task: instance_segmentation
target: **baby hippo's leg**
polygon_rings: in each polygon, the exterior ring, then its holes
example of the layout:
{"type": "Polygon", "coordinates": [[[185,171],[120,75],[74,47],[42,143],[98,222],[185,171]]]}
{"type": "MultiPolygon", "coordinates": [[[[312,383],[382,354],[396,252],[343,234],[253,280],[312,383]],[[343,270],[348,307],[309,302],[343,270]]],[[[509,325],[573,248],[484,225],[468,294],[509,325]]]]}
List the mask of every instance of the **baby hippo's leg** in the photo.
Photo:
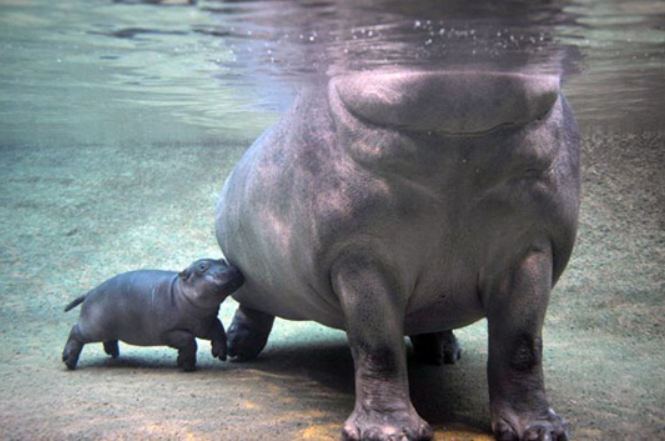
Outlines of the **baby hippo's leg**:
{"type": "Polygon", "coordinates": [[[197,346],[195,336],[191,333],[179,330],[169,331],[164,337],[164,340],[167,345],[179,350],[178,351],[177,365],[187,372],[195,371],[197,346]]]}
{"type": "Polygon", "coordinates": [[[114,359],[118,357],[119,353],[118,340],[116,339],[117,340],[112,340],[104,341],[103,345],[104,347],[104,351],[114,359]]]}
{"type": "Polygon", "coordinates": [[[72,327],[67,341],[63,351],[62,358],[68,369],[73,370],[75,369],[81,352],[83,347],[86,342],[79,329],[79,325],[78,323],[72,327]]]}
{"type": "Polygon", "coordinates": [[[209,329],[207,334],[201,337],[211,341],[212,352],[212,356],[223,361],[227,359],[227,343],[226,334],[223,325],[219,319],[215,319],[209,329]]]}
{"type": "Polygon", "coordinates": [[[104,322],[93,322],[86,317],[82,317],[77,324],[72,327],[68,340],[63,351],[62,359],[69,369],[75,369],[82,349],[84,344],[96,342],[104,342],[104,351],[114,358],[118,357],[118,343],[113,332],[109,332],[109,328],[104,322]]]}

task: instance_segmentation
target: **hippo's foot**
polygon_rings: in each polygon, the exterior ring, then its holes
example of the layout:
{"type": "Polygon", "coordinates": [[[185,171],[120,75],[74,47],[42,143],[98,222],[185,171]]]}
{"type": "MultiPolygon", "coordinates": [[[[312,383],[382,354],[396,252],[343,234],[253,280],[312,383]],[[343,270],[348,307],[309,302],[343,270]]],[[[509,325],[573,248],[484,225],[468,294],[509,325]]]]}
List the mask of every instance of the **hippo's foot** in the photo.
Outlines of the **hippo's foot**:
{"type": "Polygon", "coordinates": [[[493,431],[497,440],[502,441],[567,441],[570,439],[566,422],[560,417],[550,408],[546,411],[542,413],[527,413],[519,414],[507,406],[505,408],[498,410],[497,415],[493,418],[492,425],[493,431]]]}
{"type": "Polygon", "coordinates": [[[362,406],[358,406],[347,420],[342,431],[342,439],[346,441],[427,441],[432,439],[433,433],[429,424],[422,420],[412,407],[407,411],[377,411],[373,409],[367,409],[362,406]]]}
{"type": "Polygon", "coordinates": [[[78,329],[78,325],[74,325],[71,330],[68,340],[64,348],[62,356],[62,360],[66,365],[68,369],[73,370],[75,369],[81,352],[84,345],[81,340],[80,333],[78,329]]]}
{"type": "Polygon", "coordinates": [[[416,357],[422,362],[439,366],[443,364],[455,364],[461,357],[462,350],[452,330],[440,332],[410,336],[414,349],[416,357]]]}
{"type": "Polygon", "coordinates": [[[108,341],[105,341],[103,344],[104,350],[106,354],[110,355],[114,359],[118,357],[119,353],[118,340],[112,340],[108,341]]]}
{"type": "Polygon", "coordinates": [[[238,361],[247,361],[256,358],[266,345],[270,333],[274,322],[274,316],[240,305],[235,314],[227,333],[228,341],[228,355],[238,361]]]}

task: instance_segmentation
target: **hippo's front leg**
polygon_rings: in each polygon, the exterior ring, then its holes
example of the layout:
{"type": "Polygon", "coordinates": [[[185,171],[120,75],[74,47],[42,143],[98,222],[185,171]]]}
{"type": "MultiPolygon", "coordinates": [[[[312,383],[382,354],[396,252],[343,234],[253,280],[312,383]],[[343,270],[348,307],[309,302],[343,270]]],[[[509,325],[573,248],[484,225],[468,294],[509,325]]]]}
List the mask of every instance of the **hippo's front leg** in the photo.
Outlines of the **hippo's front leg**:
{"type": "Polygon", "coordinates": [[[565,423],[550,407],[544,388],[544,379],[542,365],[542,342],[541,331],[552,285],[552,252],[549,245],[532,249],[507,276],[497,279],[487,299],[487,308],[489,331],[489,348],[488,375],[493,432],[498,440],[524,441],[539,440],[566,441],[568,437],[565,423]]]}
{"type": "Polygon", "coordinates": [[[164,340],[166,344],[178,350],[177,365],[182,368],[186,372],[195,371],[197,346],[195,336],[190,332],[179,330],[174,330],[164,334],[164,340]]]}
{"type": "Polygon", "coordinates": [[[417,413],[410,402],[403,329],[406,300],[397,277],[378,261],[366,255],[345,255],[334,264],[331,273],[332,286],[339,299],[345,316],[347,333],[355,365],[355,383],[356,397],[354,410],[343,427],[343,440],[429,440],[432,436],[432,429],[417,413]]]}

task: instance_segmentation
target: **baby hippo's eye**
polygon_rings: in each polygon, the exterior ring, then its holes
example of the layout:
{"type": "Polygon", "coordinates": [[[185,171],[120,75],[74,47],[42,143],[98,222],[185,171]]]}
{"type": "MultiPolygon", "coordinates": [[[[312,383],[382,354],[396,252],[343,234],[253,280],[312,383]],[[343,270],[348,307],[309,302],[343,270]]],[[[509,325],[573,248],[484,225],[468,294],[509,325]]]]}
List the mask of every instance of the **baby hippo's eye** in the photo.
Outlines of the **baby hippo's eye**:
{"type": "Polygon", "coordinates": [[[201,272],[205,272],[208,268],[208,264],[204,262],[202,262],[197,265],[197,270],[201,272]]]}

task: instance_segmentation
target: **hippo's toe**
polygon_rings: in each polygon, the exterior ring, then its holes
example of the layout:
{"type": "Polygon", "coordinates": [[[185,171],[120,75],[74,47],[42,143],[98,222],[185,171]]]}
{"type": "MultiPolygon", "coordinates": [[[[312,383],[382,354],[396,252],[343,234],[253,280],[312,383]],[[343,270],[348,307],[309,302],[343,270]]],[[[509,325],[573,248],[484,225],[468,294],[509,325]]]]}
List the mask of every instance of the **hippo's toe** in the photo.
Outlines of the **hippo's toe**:
{"type": "Polygon", "coordinates": [[[345,441],[428,441],[432,439],[433,434],[432,430],[428,423],[421,419],[415,411],[405,412],[383,412],[379,413],[371,410],[359,410],[357,408],[347,420],[342,431],[342,439],[345,441]]]}
{"type": "Polygon", "coordinates": [[[548,409],[547,413],[543,415],[530,414],[524,415],[518,415],[511,411],[504,412],[504,415],[495,419],[492,425],[495,437],[499,441],[568,441],[570,438],[566,422],[551,409],[548,409]]]}

